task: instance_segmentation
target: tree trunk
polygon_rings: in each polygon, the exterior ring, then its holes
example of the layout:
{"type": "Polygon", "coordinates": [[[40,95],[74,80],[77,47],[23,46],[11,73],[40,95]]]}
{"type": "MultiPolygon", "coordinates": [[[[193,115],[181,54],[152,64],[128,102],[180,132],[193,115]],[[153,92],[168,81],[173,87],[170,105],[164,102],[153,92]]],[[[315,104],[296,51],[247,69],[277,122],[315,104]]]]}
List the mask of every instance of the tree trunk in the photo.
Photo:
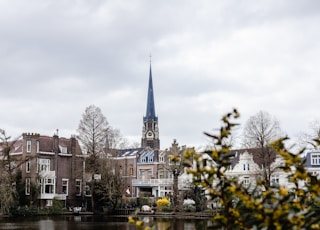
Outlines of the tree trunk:
{"type": "Polygon", "coordinates": [[[178,192],[179,194],[178,189],[178,174],[175,174],[174,172],[173,189],[173,202],[174,212],[176,212],[178,207],[178,192]]]}

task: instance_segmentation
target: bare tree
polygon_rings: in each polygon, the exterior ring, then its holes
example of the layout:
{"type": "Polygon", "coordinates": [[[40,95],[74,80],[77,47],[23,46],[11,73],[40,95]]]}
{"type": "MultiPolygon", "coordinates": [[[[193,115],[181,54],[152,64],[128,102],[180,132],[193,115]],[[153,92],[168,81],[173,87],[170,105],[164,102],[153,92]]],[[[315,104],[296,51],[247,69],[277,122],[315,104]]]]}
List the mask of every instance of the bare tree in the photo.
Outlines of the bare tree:
{"type": "Polygon", "coordinates": [[[300,147],[305,148],[314,149],[319,147],[314,143],[320,140],[320,121],[318,120],[313,120],[309,125],[309,130],[310,131],[301,133],[299,137],[299,143],[300,147]]]}
{"type": "Polygon", "coordinates": [[[100,108],[93,105],[91,105],[86,108],[81,120],[79,124],[78,131],[79,135],[77,136],[83,147],[86,153],[90,154],[97,155],[103,152],[104,147],[107,134],[109,128],[109,124],[106,118],[102,113],[100,108]]]}
{"type": "Polygon", "coordinates": [[[128,143],[127,139],[123,137],[119,129],[114,128],[110,127],[108,129],[106,143],[106,147],[110,149],[123,149],[128,147],[128,143]]]}
{"type": "Polygon", "coordinates": [[[268,189],[271,184],[271,176],[275,168],[271,166],[275,160],[276,156],[275,151],[269,147],[270,142],[277,139],[281,137],[281,131],[280,126],[278,121],[268,113],[264,111],[260,111],[255,115],[250,117],[246,123],[244,127],[243,136],[243,145],[247,148],[253,148],[258,149],[256,159],[258,159],[261,172],[257,172],[263,179],[265,188],[268,189]]]}
{"type": "Polygon", "coordinates": [[[90,172],[97,172],[98,167],[96,167],[99,163],[98,159],[104,154],[104,149],[108,132],[110,128],[109,124],[106,118],[102,113],[100,108],[93,105],[91,105],[86,108],[81,120],[80,121],[78,129],[78,135],[77,137],[80,142],[84,150],[89,156],[88,160],[87,158],[86,169],[90,172]]]}
{"type": "Polygon", "coordinates": [[[281,133],[280,125],[279,124],[278,120],[272,117],[269,113],[264,111],[260,111],[255,115],[250,117],[246,123],[244,129],[243,135],[244,139],[243,140],[243,144],[245,147],[252,148],[256,148],[267,147],[270,142],[271,141],[276,139],[280,137],[281,133]]]}
{"type": "Polygon", "coordinates": [[[78,139],[81,143],[84,150],[88,155],[85,159],[84,171],[90,175],[95,174],[100,174],[101,179],[90,181],[92,182],[85,182],[86,184],[91,185],[92,193],[93,194],[91,202],[93,209],[98,208],[107,203],[112,204],[112,206],[116,205],[116,201],[112,201],[112,197],[117,198],[122,184],[120,180],[121,179],[112,169],[112,163],[106,154],[104,149],[116,148],[120,147],[126,143],[124,138],[121,135],[119,130],[111,127],[106,118],[102,113],[100,108],[90,104],[86,109],[79,124],[78,131],[78,139]],[[102,193],[106,192],[106,194],[102,193]]]}

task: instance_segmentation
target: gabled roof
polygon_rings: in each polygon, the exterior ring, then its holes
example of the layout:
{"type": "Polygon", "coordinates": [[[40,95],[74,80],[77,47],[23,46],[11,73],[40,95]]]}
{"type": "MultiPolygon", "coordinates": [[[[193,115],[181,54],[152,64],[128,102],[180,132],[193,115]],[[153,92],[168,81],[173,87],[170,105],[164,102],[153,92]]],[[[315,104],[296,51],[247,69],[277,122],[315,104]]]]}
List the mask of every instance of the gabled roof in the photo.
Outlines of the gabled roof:
{"type": "Polygon", "coordinates": [[[230,153],[230,154],[234,155],[232,159],[231,169],[232,167],[233,169],[238,162],[239,164],[240,154],[248,153],[252,155],[253,159],[254,162],[261,168],[262,168],[264,164],[269,162],[270,163],[274,162],[276,159],[276,153],[274,149],[270,148],[269,148],[264,151],[269,151],[269,155],[268,153],[263,153],[261,149],[262,148],[250,148],[246,149],[231,150],[230,153]]]}

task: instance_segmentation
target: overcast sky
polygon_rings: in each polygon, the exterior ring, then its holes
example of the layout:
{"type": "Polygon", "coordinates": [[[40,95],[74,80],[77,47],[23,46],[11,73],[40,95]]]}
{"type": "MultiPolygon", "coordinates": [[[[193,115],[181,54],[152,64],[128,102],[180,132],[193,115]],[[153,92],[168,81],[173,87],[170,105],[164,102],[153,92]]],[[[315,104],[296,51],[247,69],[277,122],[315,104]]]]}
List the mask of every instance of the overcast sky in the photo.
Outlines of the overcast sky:
{"type": "Polygon", "coordinates": [[[221,125],[220,120],[221,116],[235,107],[240,111],[242,125],[250,117],[262,110],[267,112],[279,120],[282,130],[293,138],[301,132],[307,131],[312,120],[319,120],[320,58],[320,0],[272,0],[186,1],[116,0],[112,1],[94,0],[67,0],[0,0],[0,71],[1,75],[0,92],[0,127],[13,137],[25,132],[34,132],[52,136],[57,128],[60,136],[69,137],[77,132],[77,127],[86,107],[92,104],[100,108],[110,124],[132,142],[140,142],[142,133],[142,123],[145,116],[150,58],[151,53],[156,112],[159,118],[161,149],[169,148],[174,138],[181,145],[200,147],[209,143],[203,132],[210,132],[221,125]]]}

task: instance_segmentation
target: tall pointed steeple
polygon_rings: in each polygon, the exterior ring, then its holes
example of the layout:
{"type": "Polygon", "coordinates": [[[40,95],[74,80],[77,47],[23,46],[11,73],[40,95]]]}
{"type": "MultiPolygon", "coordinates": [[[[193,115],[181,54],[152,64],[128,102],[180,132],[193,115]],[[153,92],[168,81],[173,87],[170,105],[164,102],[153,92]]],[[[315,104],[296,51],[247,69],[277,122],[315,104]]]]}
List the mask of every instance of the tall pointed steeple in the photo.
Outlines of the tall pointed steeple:
{"type": "Polygon", "coordinates": [[[154,161],[157,162],[158,160],[158,155],[160,147],[159,133],[158,124],[158,117],[156,116],[155,109],[154,94],[153,87],[153,83],[151,65],[151,61],[150,61],[149,82],[148,86],[147,103],[146,113],[144,117],[143,118],[143,126],[141,143],[141,147],[145,148],[148,147],[152,148],[155,152],[154,161]]]}
{"type": "Polygon", "coordinates": [[[146,120],[151,119],[154,121],[157,121],[158,118],[157,117],[155,111],[154,95],[153,88],[152,74],[151,63],[150,64],[149,81],[148,90],[147,103],[146,114],[144,118],[144,121],[148,121],[146,120]]]}

